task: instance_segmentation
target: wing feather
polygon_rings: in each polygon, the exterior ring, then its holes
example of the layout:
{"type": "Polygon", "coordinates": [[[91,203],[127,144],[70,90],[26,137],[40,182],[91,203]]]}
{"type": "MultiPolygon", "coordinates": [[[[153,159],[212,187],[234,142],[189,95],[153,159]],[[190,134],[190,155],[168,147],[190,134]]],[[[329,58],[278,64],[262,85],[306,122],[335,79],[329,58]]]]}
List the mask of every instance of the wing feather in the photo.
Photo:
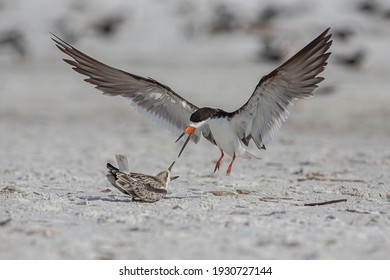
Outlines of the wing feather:
{"type": "Polygon", "coordinates": [[[252,139],[258,148],[265,148],[265,144],[269,143],[282,124],[288,117],[289,110],[295,100],[309,97],[313,95],[313,92],[324,78],[316,76],[325,69],[330,52],[327,52],[332,43],[328,28],[315,39],[300,51],[279,67],[261,79],[247,103],[237,110],[232,113],[232,121],[243,143],[247,146],[252,139]]]}
{"type": "MultiPolygon", "coordinates": [[[[116,96],[122,96],[130,100],[135,109],[146,115],[176,134],[180,133],[190,124],[190,115],[199,108],[177,94],[170,88],[151,78],[146,78],[139,76],[111,67],[96,60],[80,51],[53,34],[53,39],[59,49],[73,59],[63,59],[66,63],[70,64],[75,71],[88,77],[85,81],[92,84],[105,95],[116,96]]],[[[193,137],[192,139],[196,144],[200,138],[201,131],[199,131],[193,137]]],[[[205,132],[207,132],[207,128],[204,128],[205,132]]]]}

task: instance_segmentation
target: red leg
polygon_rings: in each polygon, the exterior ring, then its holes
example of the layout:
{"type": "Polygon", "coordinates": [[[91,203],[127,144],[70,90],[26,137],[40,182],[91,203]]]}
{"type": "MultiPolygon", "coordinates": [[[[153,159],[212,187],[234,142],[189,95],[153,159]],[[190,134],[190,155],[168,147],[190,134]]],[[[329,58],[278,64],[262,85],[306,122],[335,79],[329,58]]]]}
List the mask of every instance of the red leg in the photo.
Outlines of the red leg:
{"type": "Polygon", "coordinates": [[[214,172],[216,172],[216,170],[219,170],[221,161],[224,156],[224,153],[221,149],[220,152],[221,150],[221,155],[215,166],[214,172]]]}
{"type": "Polygon", "coordinates": [[[231,162],[229,166],[226,174],[229,175],[230,175],[232,168],[233,163],[236,158],[235,152],[234,154],[233,152],[233,157],[231,162]]]}

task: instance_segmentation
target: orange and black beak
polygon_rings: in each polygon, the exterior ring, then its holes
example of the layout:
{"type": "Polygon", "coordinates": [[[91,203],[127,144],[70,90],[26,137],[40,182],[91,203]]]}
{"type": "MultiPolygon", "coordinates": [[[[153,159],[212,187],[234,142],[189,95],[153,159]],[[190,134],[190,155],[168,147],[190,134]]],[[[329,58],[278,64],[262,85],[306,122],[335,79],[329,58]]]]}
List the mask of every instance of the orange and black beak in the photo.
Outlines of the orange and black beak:
{"type": "Polygon", "coordinates": [[[188,126],[184,131],[178,138],[175,142],[175,143],[181,139],[185,134],[189,134],[189,135],[183,146],[180,151],[178,155],[179,158],[181,154],[191,138],[195,132],[196,130],[196,128],[192,126],[188,126]]]}

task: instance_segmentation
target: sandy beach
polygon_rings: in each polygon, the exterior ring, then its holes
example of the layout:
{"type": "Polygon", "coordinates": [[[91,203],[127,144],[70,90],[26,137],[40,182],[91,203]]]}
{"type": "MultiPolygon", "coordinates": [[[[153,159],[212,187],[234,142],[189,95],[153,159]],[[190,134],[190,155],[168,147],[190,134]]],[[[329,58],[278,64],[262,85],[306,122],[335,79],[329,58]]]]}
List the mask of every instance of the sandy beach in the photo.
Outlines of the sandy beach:
{"type": "MultiPolygon", "coordinates": [[[[212,173],[220,150],[203,139],[196,145],[190,143],[180,158],[176,158],[182,143],[174,143],[177,137],[134,110],[125,98],[104,96],[61,60],[66,57],[56,49],[49,32],[56,32],[53,21],[66,13],[67,1],[61,1],[54,13],[39,20],[39,12],[34,10],[29,17],[35,23],[28,26],[28,19],[7,26],[25,27],[28,57],[20,57],[8,48],[0,50],[0,259],[390,259],[390,95],[388,89],[390,32],[388,19],[363,15],[355,10],[346,15],[345,11],[351,1],[326,9],[310,5],[302,16],[288,16],[272,23],[272,28],[282,39],[289,40],[287,34],[299,34],[288,53],[293,54],[329,26],[335,30],[348,23],[356,32],[347,44],[335,38],[329,65],[321,76],[325,77],[314,97],[296,103],[288,119],[266,151],[258,151],[253,144],[250,151],[260,156],[260,160],[237,159],[230,176],[224,175],[231,158],[225,157],[219,172],[212,173]],[[170,194],[156,203],[136,203],[110,185],[105,177],[107,161],[115,164],[115,156],[119,153],[126,155],[132,171],[153,174],[165,169],[176,159],[173,174],[181,177],[169,185],[170,194]],[[366,56],[361,65],[341,65],[336,58],[360,48],[365,51],[366,56]],[[343,199],[338,203],[313,206],[309,204],[343,199]]],[[[187,39],[180,31],[188,23],[199,23],[196,12],[206,8],[205,1],[200,1],[200,8],[184,16],[176,14],[179,1],[169,1],[166,6],[147,1],[139,7],[115,0],[106,13],[122,10],[129,17],[115,36],[106,38],[88,33],[72,44],[84,52],[108,64],[141,76],[151,77],[168,86],[195,104],[234,110],[246,102],[260,78],[281,64],[255,60],[259,40],[246,29],[223,35],[197,35],[187,39]],[[151,11],[160,15],[149,22],[145,11],[151,11]]],[[[0,11],[4,16],[2,21],[16,21],[15,15],[25,16],[30,7],[23,6],[22,1],[14,1],[14,5],[5,5],[0,11]]],[[[254,1],[248,1],[248,6],[239,11],[243,14],[256,5],[254,1]]],[[[87,15],[103,14],[105,5],[87,15]]],[[[202,26],[192,25],[194,30],[202,30],[202,26]]],[[[234,6],[237,1],[227,1],[234,6]]]]}

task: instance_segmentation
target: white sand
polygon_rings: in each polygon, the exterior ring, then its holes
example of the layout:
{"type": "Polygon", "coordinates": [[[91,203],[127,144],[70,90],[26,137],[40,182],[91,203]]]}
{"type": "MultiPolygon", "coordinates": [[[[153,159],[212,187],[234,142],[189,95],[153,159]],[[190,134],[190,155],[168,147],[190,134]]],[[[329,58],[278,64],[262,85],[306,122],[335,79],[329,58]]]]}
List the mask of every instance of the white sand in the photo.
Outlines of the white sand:
{"type": "MultiPolygon", "coordinates": [[[[135,203],[108,184],[105,178],[106,161],[114,162],[116,152],[128,156],[131,170],[152,174],[167,168],[179,151],[180,145],[174,143],[176,137],[135,112],[123,98],[104,97],[60,60],[64,57],[49,39],[50,20],[31,28],[37,37],[28,37],[33,51],[30,58],[25,61],[0,53],[0,198],[0,259],[390,259],[390,127],[389,60],[388,51],[390,34],[387,21],[362,17],[363,27],[348,47],[361,46],[367,50],[367,59],[359,70],[336,66],[333,58],[323,75],[327,78],[320,87],[335,86],[335,92],[327,95],[319,93],[313,98],[297,103],[290,117],[266,151],[252,150],[261,156],[261,161],[237,159],[231,176],[224,176],[230,159],[226,158],[219,173],[212,173],[220,151],[203,139],[198,145],[189,145],[174,167],[174,174],[182,176],[170,185],[171,194],[154,204],[135,203]],[[347,202],[311,207],[302,204],[346,198],[347,202]]],[[[166,40],[167,48],[153,46],[141,50],[137,42],[132,53],[133,41],[129,32],[120,31],[121,36],[103,43],[102,39],[90,37],[76,44],[80,49],[107,63],[140,75],[150,76],[169,86],[199,106],[210,105],[232,110],[243,104],[250,95],[261,76],[273,70],[276,65],[251,62],[255,42],[245,35],[223,36],[212,40],[206,36],[187,42],[166,40]],[[150,50],[151,57],[140,57],[150,50]]],[[[295,50],[300,48],[330,23],[323,14],[324,24],[305,29],[304,19],[296,19],[290,28],[300,28],[307,33],[295,50]]],[[[127,24],[145,46],[154,40],[140,31],[144,18],[133,15],[137,20],[127,24]]],[[[155,20],[163,32],[166,21],[155,20]]],[[[331,51],[336,52],[344,47],[335,43],[331,51]]],[[[282,21],[277,28],[287,28],[287,23],[282,21]]]]}

